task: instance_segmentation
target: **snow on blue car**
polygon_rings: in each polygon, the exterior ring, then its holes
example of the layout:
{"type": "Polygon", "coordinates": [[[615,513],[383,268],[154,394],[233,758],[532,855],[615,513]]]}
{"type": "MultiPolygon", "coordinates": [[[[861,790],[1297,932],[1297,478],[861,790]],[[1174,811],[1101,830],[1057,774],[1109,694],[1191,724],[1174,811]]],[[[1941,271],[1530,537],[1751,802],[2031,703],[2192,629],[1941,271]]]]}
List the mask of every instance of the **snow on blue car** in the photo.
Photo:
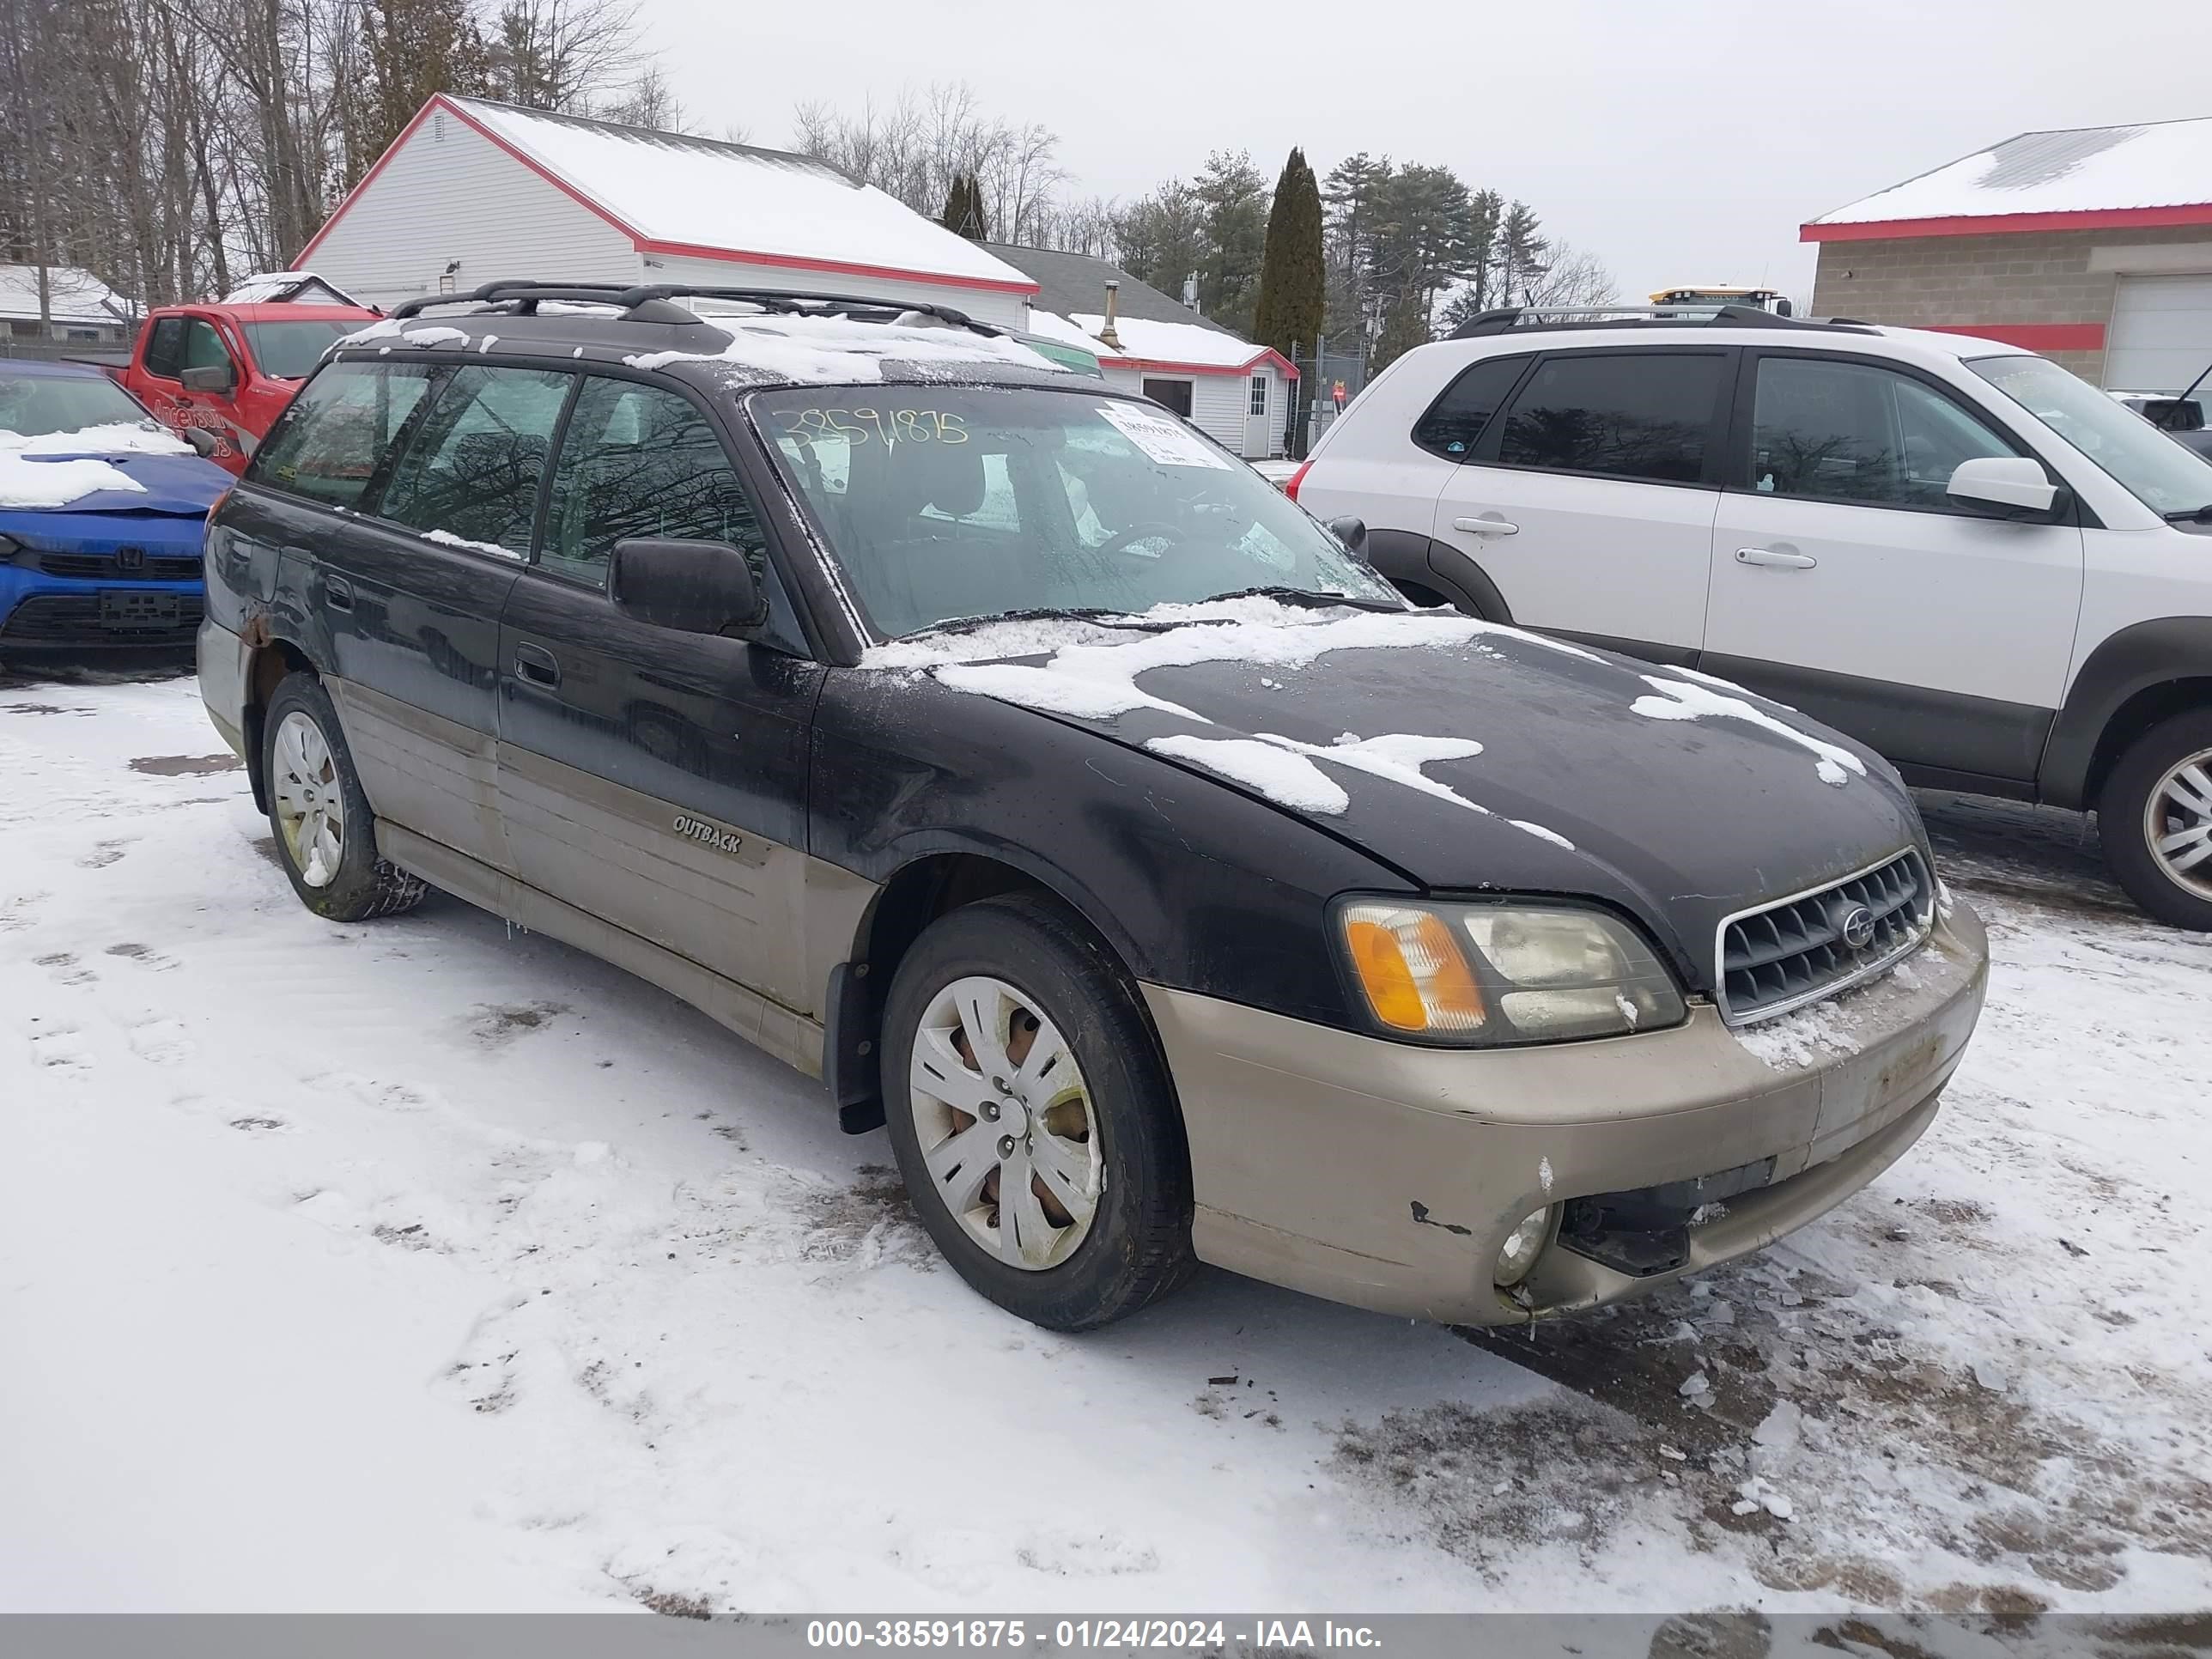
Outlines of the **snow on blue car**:
{"type": "Polygon", "coordinates": [[[202,551],[208,509],[233,482],[231,476],[155,422],[144,408],[97,367],[64,362],[0,361],[0,658],[108,647],[164,648],[190,647],[203,611],[202,551]]]}

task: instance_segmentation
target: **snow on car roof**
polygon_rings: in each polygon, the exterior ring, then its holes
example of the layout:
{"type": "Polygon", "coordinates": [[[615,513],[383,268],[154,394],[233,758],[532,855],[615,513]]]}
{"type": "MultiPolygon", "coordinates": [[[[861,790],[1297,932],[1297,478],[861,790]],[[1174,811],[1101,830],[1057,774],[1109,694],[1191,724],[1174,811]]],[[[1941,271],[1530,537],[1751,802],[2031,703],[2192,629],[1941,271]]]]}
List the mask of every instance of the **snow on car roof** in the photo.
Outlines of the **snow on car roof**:
{"type": "Polygon", "coordinates": [[[962,279],[1027,292],[1036,286],[1019,271],[874,187],[859,185],[836,168],[814,158],[715,140],[623,126],[469,98],[447,96],[449,105],[645,239],[737,253],[750,252],[962,279]]]}
{"type": "Polygon", "coordinates": [[[984,367],[1065,374],[1069,372],[1014,339],[950,327],[859,321],[839,316],[769,315],[742,317],[716,315],[707,319],[730,335],[730,344],[715,353],[670,349],[627,356],[623,361],[631,368],[650,370],[680,362],[729,363],[781,382],[834,384],[871,383],[885,380],[884,364],[897,363],[904,373],[893,378],[968,378],[984,367]]]}
{"type": "Polygon", "coordinates": [[[1822,226],[1931,219],[2106,210],[2203,204],[2212,201],[2212,117],[2154,124],[2023,133],[1809,221],[1808,234],[1822,226]]]}

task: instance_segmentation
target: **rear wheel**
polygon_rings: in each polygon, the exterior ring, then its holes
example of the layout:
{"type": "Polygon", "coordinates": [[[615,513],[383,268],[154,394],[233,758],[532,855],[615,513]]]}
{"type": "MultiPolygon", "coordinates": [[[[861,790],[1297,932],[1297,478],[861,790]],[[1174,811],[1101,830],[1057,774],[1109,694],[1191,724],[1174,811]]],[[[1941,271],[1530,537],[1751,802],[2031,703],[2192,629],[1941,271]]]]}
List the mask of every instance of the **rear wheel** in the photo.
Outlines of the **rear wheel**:
{"type": "Polygon", "coordinates": [[[2142,736],[2123,754],[2106,781],[2100,799],[2100,829],[2107,860],[2116,878],[2145,912],[2175,926],[2212,932],[2212,709],[2199,709],[2169,718],[2142,736]]]}
{"type": "Polygon", "coordinates": [[[1178,1285],[1191,1270],[1188,1161],[1174,1095],[1133,985],[1091,932],[1056,903],[1013,894],[957,909],[931,925],[898,967],[885,1016],[883,1083],[890,1136],[914,1206],[941,1251],[972,1287],[1008,1310],[1043,1327],[1070,1331],[1095,1328],[1132,1313],[1178,1285]]]}
{"type": "Polygon", "coordinates": [[[296,672],[283,680],[271,698],[264,720],[264,774],[269,815],[281,860],[300,900],[315,914],[334,921],[357,921],[404,912],[421,902],[426,884],[377,855],[372,811],[354,769],[334,707],[320,682],[312,674],[296,672]]]}

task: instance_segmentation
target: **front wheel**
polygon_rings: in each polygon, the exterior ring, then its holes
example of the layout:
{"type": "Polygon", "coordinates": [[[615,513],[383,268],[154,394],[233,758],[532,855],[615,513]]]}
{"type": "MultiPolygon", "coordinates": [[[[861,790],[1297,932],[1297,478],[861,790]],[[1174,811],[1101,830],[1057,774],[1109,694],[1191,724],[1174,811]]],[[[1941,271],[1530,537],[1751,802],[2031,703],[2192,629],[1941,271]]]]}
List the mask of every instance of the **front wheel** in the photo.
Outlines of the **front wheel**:
{"type": "Polygon", "coordinates": [[[2116,878],[2144,910],[2162,921],[2199,931],[2212,931],[2212,709],[2198,709],[2170,718],[2141,736],[2121,757],[2105,784],[2100,800],[2100,828],[2107,860],[2116,878]]]}
{"type": "Polygon", "coordinates": [[[1191,1269],[1188,1158],[1173,1091],[1133,985],[1090,930],[1057,904],[1026,896],[1005,896],[955,910],[931,925],[900,964],[888,1000],[883,1044],[883,1084],[890,1135],[912,1203],[941,1251],[971,1286],[1002,1307],[1040,1326],[1071,1332],[1098,1327],[1133,1312],[1180,1285],[1191,1269]]]}
{"type": "Polygon", "coordinates": [[[354,769],[332,702],[319,679],[304,671],[286,677],[271,698],[264,719],[264,777],[269,816],[282,863],[300,900],[313,913],[336,921],[358,921],[410,910],[428,890],[423,882],[377,855],[373,812],[354,769]]]}

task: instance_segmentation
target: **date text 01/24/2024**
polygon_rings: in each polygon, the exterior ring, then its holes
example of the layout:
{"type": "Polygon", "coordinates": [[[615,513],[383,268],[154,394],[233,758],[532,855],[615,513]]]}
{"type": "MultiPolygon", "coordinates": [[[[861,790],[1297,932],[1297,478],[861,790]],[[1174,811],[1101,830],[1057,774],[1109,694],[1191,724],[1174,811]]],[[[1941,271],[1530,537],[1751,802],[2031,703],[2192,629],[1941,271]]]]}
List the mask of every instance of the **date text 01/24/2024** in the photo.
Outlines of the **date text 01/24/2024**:
{"type": "Polygon", "coordinates": [[[1324,1648],[1375,1650],[1381,1643],[1372,1626],[1322,1620],[1261,1620],[1230,1621],[1223,1619],[1062,1619],[1054,1620],[980,1618],[940,1619],[814,1620],[806,1625],[806,1644],[812,1648],[1018,1649],[1116,1650],[1223,1650],[1231,1643],[1244,1648],[1304,1649],[1324,1648]]]}

